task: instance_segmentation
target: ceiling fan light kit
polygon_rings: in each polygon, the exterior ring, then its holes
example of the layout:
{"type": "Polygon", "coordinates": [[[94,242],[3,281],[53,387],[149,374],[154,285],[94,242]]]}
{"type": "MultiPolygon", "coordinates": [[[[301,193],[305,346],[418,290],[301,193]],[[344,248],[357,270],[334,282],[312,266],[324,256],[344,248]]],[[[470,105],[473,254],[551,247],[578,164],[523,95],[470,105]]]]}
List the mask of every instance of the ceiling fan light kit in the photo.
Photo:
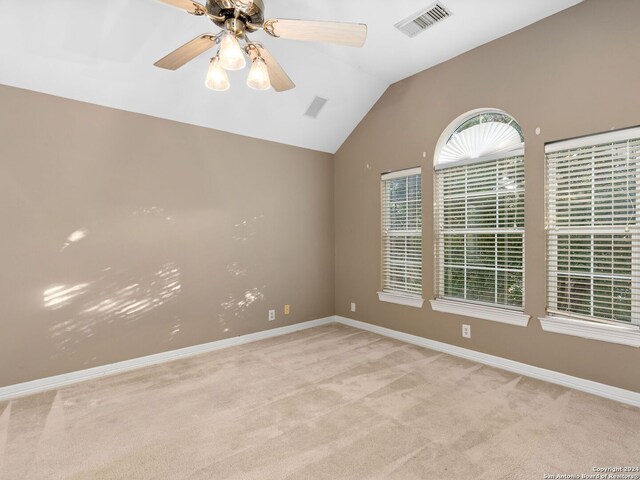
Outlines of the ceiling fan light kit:
{"type": "Polygon", "coordinates": [[[231,71],[235,71],[243,69],[246,65],[244,54],[237,39],[233,33],[226,33],[222,38],[219,51],[220,65],[225,69],[231,71]]]}
{"type": "Polygon", "coordinates": [[[255,90],[261,91],[268,90],[271,86],[267,68],[265,61],[259,55],[253,60],[252,65],[247,81],[247,86],[255,90]]]}
{"type": "Polygon", "coordinates": [[[367,26],[363,24],[276,19],[264,20],[264,5],[262,0],[207,0],[206,6],[190,0],[159,0],[164,3],[179,8],[192,15],[208,17],[213,23],[223,30],[218,33],[205,33],[194,39],[157,61],[154,65],[160,68],[176,70],[215,45],[220,45],[217,55],[212,58],[205,82],[206,87],[216,91],[225,91],[231,87],[226,71],[242,70],[247,64],[245,54],[252,62],[246,85],[255,90],[267,90],[272,87],[277,93],[295,88],[295,84],[262,44],[250,40],[246,34],[262,30],[272,37],[279,38],[331,43],[362,48],[366,40],[367,26]]]}
{"type": "Polygon", "coordinates": [[[227,91],[230,87],[230,82],[226,71],[220,64],[219,56],[214,56],[211,61],[205,82],[206,87],[215,91],[227,91]]]}

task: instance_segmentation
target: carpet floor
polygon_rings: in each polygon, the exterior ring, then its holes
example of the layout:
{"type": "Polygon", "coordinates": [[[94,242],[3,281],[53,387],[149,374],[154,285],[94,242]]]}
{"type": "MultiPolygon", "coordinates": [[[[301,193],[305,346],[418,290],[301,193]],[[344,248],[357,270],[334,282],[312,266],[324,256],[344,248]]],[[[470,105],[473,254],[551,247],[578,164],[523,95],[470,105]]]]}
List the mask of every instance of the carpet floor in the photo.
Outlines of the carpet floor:
{"type": "Polygon", "coordinates": [[[593,474],[593,468],[640,464],[640,409],[336,324],[333,324],[80,384],[0,404],[0,480],[72,479],[76,480],[123,479],[195,480],[244,479],[456,479],[543,479],[545,474],[593,474]]]}

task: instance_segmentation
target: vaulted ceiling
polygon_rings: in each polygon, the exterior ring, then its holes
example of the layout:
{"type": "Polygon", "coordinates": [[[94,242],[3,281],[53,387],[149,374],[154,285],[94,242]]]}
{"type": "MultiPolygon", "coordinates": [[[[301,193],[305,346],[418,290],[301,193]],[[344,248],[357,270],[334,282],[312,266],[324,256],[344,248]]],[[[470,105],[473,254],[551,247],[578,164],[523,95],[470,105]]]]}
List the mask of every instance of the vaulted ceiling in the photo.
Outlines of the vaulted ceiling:
{"type": "Polygon", "coordinates": [[[440,0],[452,13],[451,17],[410,39],[394,27],[397,22],[431,4],[433,0],[403,0],[399,2],[325,0],[318,2],[265,0],[266,17],[294,18],[367,23],[369,28],[367,44],[361,49],[272,38],[260,31],[251,38],[263,42],[297,85],[296,89],[282,93],[253,91],[245,86],[247,71],[230,72],[231,89],[225,92],[212,92],[203,85],[210,55],[205,53],[176,72],[154,68],[153,62],[201,33],[219,31],[207,18],[192,16],[153,0],[37,0],[28,4],[21,0],[3,0],[0,4],[0,83],[92,103],[292,145],[334,153],[391,84],[574,5],[583,0],[440,0]],[[317,95],[329,101],[315,120],[303,114],[317,95]]]}

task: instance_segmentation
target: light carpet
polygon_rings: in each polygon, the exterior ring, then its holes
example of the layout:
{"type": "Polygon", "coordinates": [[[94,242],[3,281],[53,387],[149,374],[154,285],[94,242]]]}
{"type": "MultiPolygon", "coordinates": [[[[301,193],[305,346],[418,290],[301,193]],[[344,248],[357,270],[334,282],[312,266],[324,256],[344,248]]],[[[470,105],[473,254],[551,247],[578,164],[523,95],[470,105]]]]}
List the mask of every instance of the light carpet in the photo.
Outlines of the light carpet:
{"type": "Polygon", "coordinates": [[[333,324],[85,383],[0,404],[0,478],[4,480],[75,479],[166,479],[170,480],[267,479],[543,479],[545,475],[594,473],[592,468],[640,464],[640,409],[450,356],[341,325],[333,324]]]}

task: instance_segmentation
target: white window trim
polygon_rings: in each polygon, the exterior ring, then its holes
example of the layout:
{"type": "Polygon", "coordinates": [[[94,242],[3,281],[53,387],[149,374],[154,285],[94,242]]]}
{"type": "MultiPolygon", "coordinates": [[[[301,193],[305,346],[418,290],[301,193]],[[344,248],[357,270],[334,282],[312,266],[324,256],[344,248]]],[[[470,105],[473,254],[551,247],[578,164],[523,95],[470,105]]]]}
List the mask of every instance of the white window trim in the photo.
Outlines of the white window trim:
{"type": "Polygon", "coordinates": [[[502,323],[522,327],[527,327],[531,317],[523,312],[497,307],[438,298],[430,301],[431,307],[434,311],[459,315],[502,323]]]}
{"type": "Polygon", "coordinates": [[[588,147],[605,143],[615,143],[627,140],[631,138],[636,138],[640,137],[640,127],[634,127],[610,132],[605,132],[600,134],[590,135],[573,139],[565,140],[546,144],[545,149],[545,153],[556,153],[565,150],[588,147]]]}
{"type": "MultiPolygon", "coordinates": [[[[517,148],[507,151],[499,152],[474,159],[469,159],[446,163],[439,162],[441,152],[450,140],[453,133],[465,122],[478,115],[492,113],[502,114],[509,117],[515,122],[514,118],[505,111],[493,108],[480,108],[461,115],[450,123],[438,140],[434,155],[434,167],[436,184],[435,189],[436,202],[434,210],[434,223],[435,243],[437,248],[435,269],[436,277],[436,295],[443,295],[440,282],[444,277],[444,243],[442,239],[442,229],[439,222],[439,213],[438,209],[444,202],[442,189],[438,188],[437,181],[438,173],[447,169],[490,161],[498,161],[508,158],[520,156],[524,158],[524,140],[517,148]]],[[[527,327],[530,317],[520,311],[512,310],[505,306],[499,304],[486,306],[461,299],[452,300],[442,296],[430,301],[433,310],[448,313],[489,320],[519,326],[527,327]]],[[[524,304],[525,274],[525,259],[523,253],[522,266],[522,274],[523,302],[524,304]]],[[[524,224],[521,230],[524,248],[526,234],[524,224]]],[[[515,229],[513,233],[521,233],[515,229]]]]}
{"type": "Polygon", "coordinates": [[[381,175],[381,180],[383,181],[392,179],[401,178],[414,175],[421,175],[421,167],[415,167],[407,169],[395,171],[385,173],[381,175]]]}
{"type": "MultiPolygon", "coordinates": [[[[422,272],[420,274],[420,293],[415,289],[412,291],[403,291],[402,289],[388,288],[385,277],[382,282],[382,291],[378,292],[379,300],[418,308],[422,308],[423,300],[421,296],[423,277],[422,272]]],[[[385,240],[389,237],[413,237],[422,239],[422,221],[419,231],[415,230],[398,231],[385,229],[385,201],[383,197],[382,202],[382,224],[383,228],[382,232],[383,260],[383,276],[386,275],[385,250],[385,240]]],[[[383,194],[386,190],[385,182],[390,180],[404,178],[414,176],[420,176],[420,212],[422,208],[422,167],[414,167],[409,169],[387,172],[381,175],[382,188],[383,194]]],[[[422,247],[420,247],[420,259],[422,263],[423,256],[422,247]]]]}
{"type": "Polygon", "coordinates": [[[547,316],[539,318],[543,331],[547,332],[556,333],[612,343],[625,345],[640,348],[640,327],[636,325],[630,325],[602,323],[591,321],[558,316],[547,316]]]}
{"type": "MultiPolygon", "coordinates": [[[[443,284],[445,266],[444,259],[445,254],[444,247],[444,230],[441,225],[439,208],[444,204],[444,194],[443,189],[436,184],[435,191],[437,198],[434,214],[436,218],[434,222],[435,227],[437,255],[436,258],[436,266],[438,274],[436,278],[436,291],[438,295],[442,295],[444,291],[443,284]]],[[[509,309],[507,305],[496,304],[487,307],[481,306],[481,308],[490,308],[492,311],[481,316],[474,314],[468,315],[464,313],[458,313],[463,315],[491,320],[498,318],[505,318],[504,323],[521,326],[527,326],[530,317],[522,318],[520,317],[525,314],[519,314],[509,309]]],[[[496,233],[508,233],[521,234],[523,247],[525,243],[526,230],[523,225],[521,228],[516,228],[508,229],[504,228],[492,230],[488,229],[485,232],[489,234],[496,233]]],[[[471,305],[474,312],[478,306],[474,302],[466,302],[464,298],[454,300],[440,297],[435,300],[445,302],[444,309],[451,303],[459,304],[464,306],[471,305]]],[[[522,275],[523,303],[524,301],[525,277],[525,259],[523,254],[522,265],[522,275]]],[[[490,160],[496,161],[515,157],[506,153],[490,160]]],[[[510,153],[516,153],[516,157],[525,151],[523,150],[518,150],[510,153]]],[[[438,172],[436,172],[436,182],[438,178],[438,172]]],[[[478,163],[485,161],[481,158],[478,163]]],[[[440,172],[447,169],[443,168],[440,172]]],[[[459,232],[463,232],[462,228],[459,232]]]]}
{"type": "Polygon", "coordinates": [[[424,302],[423,298],[415,296],[404,295],[397,293],[386,292],[382,291],[383,292],[377,292],[379,300],[380,301],[408,306],[416,308],[422,308],[424,302]]]}
{"type": "MultiPolygon", "coordinates": [[[[640,268],[640,248],[635,239],[639,232],[637,227],[630,229],[634,238],[632,242],[632,297],[631,306],[632,318],[630,323],[606,323],[597,319],[583,319],[572,317],[570,311],[565,315],[555,312],[556,304],[549,300],[549,290],[547,290],[548,305],[547,310],[547,316],[539,318],[543,331],[568,335],[640,348],[640,324],[637,319],[640,308],[640,297],[637,293],[639,280],[637,274],[640,268]]],[[[545,145],[545,155],[561,152],[573,149],[592,147],[603,144],[623,142],[636,138],[640,138],[640,127],[629,128],[550,143],[545,145]]],[[[548,241],[552,232],[557,236],[557,231],[553,232],[551,225],[547,224],[547,254],[549,262],[547,266],[557,276],[557,267],[555,262],[551,263],[557,256],[557,251],[552,251],[548,241]]],[[[545,177],[546,188],[549,188],[550,178],[547,170],[545,177]]],[[[549,210],[549,198],[547,193],[545,209],[549,210]]],[[[640,187],[640,178],[636,177],[636,185],[640,187]]],[[[615,227],[611,227],[610,231],[615,232],[615,227]]],[[[549,169],[547,161],[545,168],[549,169]]]]}

